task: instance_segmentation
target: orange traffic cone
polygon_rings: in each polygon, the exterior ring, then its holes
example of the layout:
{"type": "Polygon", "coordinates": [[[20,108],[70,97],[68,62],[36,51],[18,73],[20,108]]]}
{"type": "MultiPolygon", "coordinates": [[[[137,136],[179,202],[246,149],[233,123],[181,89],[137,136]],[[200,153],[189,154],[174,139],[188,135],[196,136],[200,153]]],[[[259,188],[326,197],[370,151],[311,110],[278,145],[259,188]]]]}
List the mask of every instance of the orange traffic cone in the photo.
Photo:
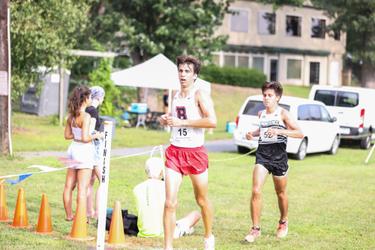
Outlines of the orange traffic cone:
{"type": "Polygon", "coordinates": [[[125,243],[125,239],[123,223],[121,208],[120,202],[116,200],[114,209],[112,214],[108,241],[107,243],[112,245],[115,246],[120,246],[124,244],[125,243]]]}
{"type": "Polygon", "coordinates": [[[42,199],[39,213],[38,222],[36,228],[36,232],[41,234],[45,234],[52,233],[52,228],[51,217],[50,208],[48,202],[48,200],[46,194],[43,193],[42,195],[42,199]]]}
{"type": "Polygon", "coordinates": [[[8,210],[6,200],[6,196],[4,183],[3,185],[1,182],[0,187],[0,222],[8,222],[10,221],[8,215],[8,210]]]}
{"type": "Polygon", "coordinates": [[[11,226],[13,227],[24,228],[28,228],[29,226],[27,213],[26,202],[25,194],[23,188],[20,188],[18,192],[18,196],[17,200],[16,207],[14,214],[13,222],[11,226]]]}
{"type": "Polygon", "coordinates": [[[86,214],[86,201],[82,198],[81,201],[77,203],[76,213],[74,217],[72,228],[70,233],[68,237],[67,238],[71,240],[84,241],[94,240],[94,237],[89,237],[88,234],[88,230],[86,214]]]}

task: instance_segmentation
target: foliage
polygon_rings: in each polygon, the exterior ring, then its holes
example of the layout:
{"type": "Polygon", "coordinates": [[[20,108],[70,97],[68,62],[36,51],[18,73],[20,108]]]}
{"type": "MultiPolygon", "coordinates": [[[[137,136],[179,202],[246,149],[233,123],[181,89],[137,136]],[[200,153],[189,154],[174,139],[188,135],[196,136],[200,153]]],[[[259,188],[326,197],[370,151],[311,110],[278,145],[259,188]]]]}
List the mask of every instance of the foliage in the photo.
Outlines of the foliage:
{"type": "Polygon", "coordinates": [[[110,77],[111,71],[111,60],[107,59],[102,59],[99,63],[98,67],[92,71],[89,75],[89,82],[91,86],[102,86],[105,91],[105,98],[103,103],[100,107],[101,113],[106,115],[115,116],[116,114],[115,109],[115,105],[120,102],[120,91],[113,83],[110,77]]]}
{"type": "MultiPolygon", "coordinates": [[[[214,1],[210,0],[196,1],[184,0],[180,1],[166,0],[124,1],[120,0],[92,2],[90,10],[90,25],[80,37],[79,49],[95,49],[88,37],[101,44],[104,50],[116,52],[123,56],[114,60],[114,67],[122,68],[141,63],[159,53],[163,53],[173,61],[179,54],[191,54],[206,62],[211,60],[210,52],[220,50],[227,38],[226,36],[219,36],[215,34],[215,29],[221,25],[225,14],[228,10],[230,0],[224,0],[214,1]]],[[[73,68],[72,75],[75,81],[83,82],[87,81],[86,73],[90,71],[93,64],[97,59],[91,58],[80,58],[73,68]]],[[[141,94],[142,89],[138,88],[138,97],[139,101],[145,96],[141,94]]]]}
{"type": "Polygon", "coordinates": [[[255,69],[240,68],[228,67],[219,67],[214,65],[210,65],[202,68],[201,73],[202,78],[210,82],[236,86],[249,87],[261,87],[266,79],[265,75],[259,71],[255,69]]]}
{"type": "Polygon", "coordinates": [[[347,50],[351,53],[353,61],[357,62],[361,61],[364,63],[375,65],[375,1],[371,0],[354,0],[350,1],[342,0],[327,1],[319,0],[315,0],[314,3],[316,6],[326,10],[331,17],[335,18],[335,22],[329,28],[333,30],[341,30],[347,32],[347,50]]]}
{"type": "Polygon", "coordinates": [[[257,0],[257,2],[260,2],[266,4],[271,4],[276,8],[277,8],[283,5],[287,5],[302,6],[302,4],[306,1],[302,0],[257,0]]]}
{"type": "Polygon", "coordinates": [[[110,2],[101,1],[93,4],[90,12],[92,25],[88,31],[89,36],[91,35],[108,49],[119,52],[129,49],[134,64],[144,61],[153,56],[159,53],[163,53],[168,57],[173,59],[178,55],[185,53],[194,55],[202,59],[210,59],[210,55],[211,51],[219,50],[226,40],[226,37],[214,35],[215,28],[221,25],[224,15],[227,11],[229,0],[214,1],[210,0],[197,1],[181,0],[183,1],[164,0],[128,1],[114,0],[110,2]]]}
{"type": "Polygon", "coordinates": [[[88,5],[85,1],[63,0],[46,0],[32,1],[10,0],[11,14],[11,36],[12,70],[12,99],[15,100],[21,95],[30,84],[35,82],[37,78],[37,67],[43,66],[49,69],[63,64],[67,66],[73,61],[68,55],[68,51],[76,46],[78,34],[85,29],[88,19],[88,5]]]}

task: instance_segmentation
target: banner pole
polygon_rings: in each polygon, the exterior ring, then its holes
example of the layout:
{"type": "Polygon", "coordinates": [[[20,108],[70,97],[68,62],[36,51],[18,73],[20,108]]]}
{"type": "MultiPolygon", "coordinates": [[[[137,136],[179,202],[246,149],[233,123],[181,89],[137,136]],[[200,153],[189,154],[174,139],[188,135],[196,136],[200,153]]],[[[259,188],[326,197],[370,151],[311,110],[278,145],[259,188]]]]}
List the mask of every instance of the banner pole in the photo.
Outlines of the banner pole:
{"type": "Polygon", "coordinates": [[[96,249],[100,250],[104,250],[105,246],[105,237],[106,229],[105,231],[106,221],[106,214],[108,198],[108,190],[110,167],[111,150],[112,134],[112,127],[113,125],[111,121],[104,121],[104,144],[102,150],[102,157],[100,166],[101,176],[99,190],[98,189],[100,199],[98,213],[97,241],[96,249]]]}

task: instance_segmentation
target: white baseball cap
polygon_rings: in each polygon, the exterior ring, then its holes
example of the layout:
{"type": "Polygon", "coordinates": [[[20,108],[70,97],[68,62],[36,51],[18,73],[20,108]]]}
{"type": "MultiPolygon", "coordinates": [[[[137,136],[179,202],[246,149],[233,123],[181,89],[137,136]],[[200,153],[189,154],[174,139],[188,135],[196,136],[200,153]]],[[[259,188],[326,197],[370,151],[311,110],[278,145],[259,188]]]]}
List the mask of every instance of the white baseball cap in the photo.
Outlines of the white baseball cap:
{"type": "Polygon", "coordinates": [[[151,157],[146,161],[145,166],[145,171],[149,178],[160,178],[162,173],[163,173],[164,167],[164,163],[162,159],[157,157],[151,157]]]}

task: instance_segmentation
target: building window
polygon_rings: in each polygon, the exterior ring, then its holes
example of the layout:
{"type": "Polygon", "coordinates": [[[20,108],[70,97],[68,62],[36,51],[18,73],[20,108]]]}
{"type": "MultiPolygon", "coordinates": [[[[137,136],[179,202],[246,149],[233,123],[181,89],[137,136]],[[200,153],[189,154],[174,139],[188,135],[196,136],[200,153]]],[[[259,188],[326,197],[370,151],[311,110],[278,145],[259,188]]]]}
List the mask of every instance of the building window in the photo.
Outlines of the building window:
{"type": "Polygon", "coordinates": [[[263,73],[264,71],[264,58],[262,57],[253,57],[253,59],[252,68],[256,69],[263,73]]]}
{"type": "Polygon", "coordinates": [[[312,18],[311,21],[311,37],[314,38],[325,38],[326,26],[326,21],[323,19],[312,18]]]}
{"type": "Polygon", "coordinates": [[[310,84],[319,84],[320,72],[320,63],[318,62],[310,62],[310,84]]]}
{"type": "Polygon", "coordinates": [[[249,68],[249,57],[247,56],[238,56],[238,67],[249,68]]]}
{"type": "Polygon", "coordinates": [[[302,62],[301,60],[293,59],[288,59],[287,62],[287,79],[301,79],[302,66],[302,62]]]}
{"type": "Polygon", "coordinates": [[[276,14],[274,13],[263,12],[259,12],[258,15],[258,30],[259,34],[261,34],[270,35],[275,34],[276,20],[276,14]]]}
{"type": "Polygon", "coordinates": [[[212,55],[212,63],[219,66],[220,64],[220,56],[218,55],[212,55]]]}
{"type": "Polygon", "coordinates": [[[341,34],[340,30],[336,29],[334,29],[333,32],[333,36],[335,40],[339,41],[341,36],[341,34]]]}
{"type": "Polygon", "coordinates": [[[302,18],[297,16],[293,16],[287,15],[286,18],[286,35],[289,36],[296,36],[300,37],[301,35],[301,22],[302,18]]]}
{"type": "Polygon", "coordinates": [[[235,56],[233,55],[224,55],[224,66],[235,67],[235,56]]]}
{"type": "Polygon", "coordinates": [[[230,30],[234,32],[243,32],[247,33],[248,31],[248,22],[249,24],[248,17],[248,11],[244,10],[232,10],[233,12],[232,16],[231,14],[230,25],[230,30]]]}
{"type": "Polygon", "coordinates": [[[277,81],[278,79],[278,60],[276,59],[271,59],[270,62],[270,68],[269,77],[271,81],[277,81]]]}

